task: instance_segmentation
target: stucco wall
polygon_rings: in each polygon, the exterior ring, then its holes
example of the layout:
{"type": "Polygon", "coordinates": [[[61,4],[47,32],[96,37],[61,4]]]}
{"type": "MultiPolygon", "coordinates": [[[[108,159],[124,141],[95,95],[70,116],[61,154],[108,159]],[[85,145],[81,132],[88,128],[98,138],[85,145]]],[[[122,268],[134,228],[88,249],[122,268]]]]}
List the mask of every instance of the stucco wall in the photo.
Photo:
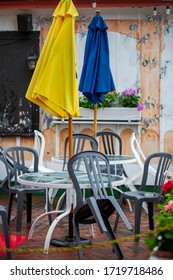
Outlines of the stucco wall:
{"type": "MultiPolygon", "coordinates": [[[[142,121],[140,129],[140,136],[142,149],[146,155],[152,152],[159,151],[166,151],[173,152],[172,141],[173,130],[172,127],[173,119],[172,100],[173,82],[172,84],[173,62],[173,53],[172,49],[173,43],[173,15],[166,18],[164,14],[154,18],[150,12],[145,12],[140,9],[138,10],[130,9],[126,13],[122,10],[117,13],[117,11],[105,14],[102,10],[102,15],[109,27],[108,34],[110,49],[110,61],[113,76],[117,90],[120,91],[126,88],[133,87],[140,89],[141,93],[141,97],[145,105],[145,109],[142,113],[142,121]]],[[[16,15],[22,13],[32,13],[34,30],[41,30],[40,43],[41,48],[43,44],[51,22],[50,17],[53,10],[43,10],[35,9],[33,10],[12,10],[10,11],[0,10],[0,31],[17,30],[17,20],[16,15]]],[[[53,127],[47,128],[47,122],[51,121],[52,116],[41,110],[40,128],[45,136],[47,141],[45,157],[49,163],[56,150],[56,144],[59,144],[61,149],[65,135],[62,130],[58,136],[53,127]],[[59,141],[55,144],[56,140],[60,135],[59,141]]],[[[88,12],[80,10],[80,15],[77,19],[76,26],[77,58],[78,77],[80,77],[82,66],[84,50],[87,33],[87,26],[94,14],[92,10],[88,12]]],[[[4,146],[18,143],[33,146],[33,139],[23,139],[16,138],[0,137],[0,144],[4,146]]],[[[124,145],[124,151],[131,154],[129,145],[125,145],[129,142],[129,138],[132,131],[128,127],[121,132],[124,145]]],[[[92,126],[88,126],[88,131],[92,134],[92,126]]]]}

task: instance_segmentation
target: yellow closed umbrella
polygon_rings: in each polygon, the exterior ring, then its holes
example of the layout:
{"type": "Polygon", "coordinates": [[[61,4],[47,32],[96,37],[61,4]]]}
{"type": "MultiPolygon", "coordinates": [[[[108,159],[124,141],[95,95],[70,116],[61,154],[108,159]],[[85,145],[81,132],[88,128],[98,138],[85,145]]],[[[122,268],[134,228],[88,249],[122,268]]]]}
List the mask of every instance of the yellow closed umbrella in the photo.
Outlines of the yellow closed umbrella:
{"type": "MultiPolygon", "coordinates": [[[[26,94],[26,98],[52,114],[60,118],[69,118],[69,133],[72,134],[72,127],[71,118],[80,116],[79,105],[78,86],[76,74],[76,57],[75,34],[75,20],[78,13],[72,1],[73,0],[61,0],[58,5],[53,14],[53,21],[49,31],[31,80],[26,94]]],[[[70,150],[68,154],[72,154],[70,150]]]]}
{"type": "Polygon", "coordinates": [[[78,87],[76,76],[76,59],[75,36],[74,26],[76,17],[78,13],[72,1],[73,0],[61,0],[58,5],[53,14],[54,18],[49,32],[44,46],[41,52],[38,62],[26,94],[26,98],[58,117],[63,118],[70,116],[79,117],[79,110],[78,87]]]}
{"type": "MultiPolygon", "coordinates": [[[[58,5],[53,14],[53,21],[47,36],[45,43],[43,47],[26,94],[26,98],[30,101],[45,109],[47,111],[59,118],[69,118],[69,157],[72,157],[72,117],[77,117],[80,115],[79,106],[79,99],[77,77],[76,57],[75,34],[75,20],[78,13],[72,1],[73,0],[60,0],[58,5]]],[[[69,217],[69,231],[71,234],[71,220],[69,217]]]]}

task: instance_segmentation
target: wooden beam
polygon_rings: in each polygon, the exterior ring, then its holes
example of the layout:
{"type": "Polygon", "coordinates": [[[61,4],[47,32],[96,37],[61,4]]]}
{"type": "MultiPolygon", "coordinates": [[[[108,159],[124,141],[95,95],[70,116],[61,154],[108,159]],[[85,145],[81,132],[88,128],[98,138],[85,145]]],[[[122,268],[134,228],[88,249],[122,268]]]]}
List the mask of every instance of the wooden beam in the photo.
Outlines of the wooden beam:
{"type": "MultiPolygon", "coordinates": [[[[108,0],[110,1],[104,0],[96,0],[98,7],[106,7],[137,7],[164,6],[168,5],[173,6],[173,0],[124,0],[118,1],[120,0],[108,0]]],[[[22,0],[24,1],[18,0],[1,0],[0,3],[0,8],[3,9],[16,9],[21,8],[19,9],[32,8],[55,8],[59,2],[58,0],[22,0]]],[[[73,2],[76,6],[78,8],[90,8],[92,4],[92,0],[73,0],[73,2]]]]}

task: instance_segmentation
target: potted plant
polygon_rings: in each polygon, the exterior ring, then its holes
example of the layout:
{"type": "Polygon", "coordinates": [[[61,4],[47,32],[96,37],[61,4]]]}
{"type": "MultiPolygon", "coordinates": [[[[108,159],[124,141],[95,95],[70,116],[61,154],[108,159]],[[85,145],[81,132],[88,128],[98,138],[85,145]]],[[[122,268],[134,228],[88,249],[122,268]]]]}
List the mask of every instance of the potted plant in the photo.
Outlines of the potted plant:
{"type": "Polygon", "coordinates": [[[145,108],[144,107],[140,100],[140,96],[137,91],[136,89],[127,89],[123,91],[119,94],[118,98],[119,102],[119,103],[122,107],[137,108],[137,110],[141,111],[145,108]]]}
{"type": "MultiPolygon", "coordinates": [[[[104,95],[103,102],[100,102],[97,106],[97,108],[101,108],[114,107],[118,107],[118,99],[119,93],[115,92],[112,93],[108,94],[106,94],[104,95]]],[[[85,108],[94,109],[94,104],[90,104],[88,101],[87,96],[86,98],[83,94],[79,99],[79,106],[85,108]]]]}
{"type": "MultiPolygon", "coordinates": [[[[127,121],[134,120],[139,120],[141,119],[141,115],[140,113],[144,108],[140,101],[140,97],[136,89],[129,89],[119,93],[115,91],[104,95],[104,98],[102,103],[97,104],[98,112],[98,119],[102,119],[127,120],[127,121]]],[[[90,117],[93,118],[93,113],[90,109],[94,109],[94,105],[89,103],[87,98],[85,96],[81,96],[79,99],[79,104],[80,108],[81,116],[86,118],[90,117]]]]}
{"type": "Polygon", "coordinates": [[[153,255],[156,257],[164,259],[173,259],[173,181],[172,177],[173,173],[167,171],[167,177],[169,180],[162,186],[162,191],[165,197],[165,202],[162,204],[158,204],[158,208],[160,209],[159,215],[153,217],[158,222],[156,228],[153,233],[149,237],[145,239],[145,242],[149,250],[151,250],[153,255]],[[168,178],[170,178],[171,175],[171,179],[168,178]]]}

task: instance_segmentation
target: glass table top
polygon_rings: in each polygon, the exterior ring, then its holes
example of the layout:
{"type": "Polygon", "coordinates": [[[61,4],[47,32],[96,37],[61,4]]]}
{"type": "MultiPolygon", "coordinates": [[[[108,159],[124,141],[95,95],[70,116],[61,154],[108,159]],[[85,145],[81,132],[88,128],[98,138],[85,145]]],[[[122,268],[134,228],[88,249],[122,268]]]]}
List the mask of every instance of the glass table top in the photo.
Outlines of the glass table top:
{"type": "MultiPolygon", "coordinates": [[[[48,172],[42,173],[40,172],[26,173],[18,176],[18,181],[23,184],[25,185],[30,184],[37,186],[38,185],[40,186],[41,184],[46,185],[58,185],[59,188],[59,185],[67,184],[72,184],[71,180],[67,171],[60,172],[48,172]]],[[[78,172],[76,173],[80,184],[89,184],[88,176],[86,173],[82,172],[78,172]]],[[[114,185],[117,185],[125,181],[125,178],[117,175],[112,175],[111,173],[111,180],[114,185]]],[[[105,183],[109,181],[108,180],[107,174],[102,173],[102,179],[105,183]]]]}
{"type": "MultiPolygon", "coordinates": [[[[113,163],[115,164],[119,164],[134,163],[136,162],[136,158],[134,156],[128,155],[113,155],[109,154],[111,155],[106,155],[111,164],[113,163]]],[[[61,163],[63,162],[63,158],[55,157],[54,158],[53,156],[52,161],[56,163],[61,163]]]]}

